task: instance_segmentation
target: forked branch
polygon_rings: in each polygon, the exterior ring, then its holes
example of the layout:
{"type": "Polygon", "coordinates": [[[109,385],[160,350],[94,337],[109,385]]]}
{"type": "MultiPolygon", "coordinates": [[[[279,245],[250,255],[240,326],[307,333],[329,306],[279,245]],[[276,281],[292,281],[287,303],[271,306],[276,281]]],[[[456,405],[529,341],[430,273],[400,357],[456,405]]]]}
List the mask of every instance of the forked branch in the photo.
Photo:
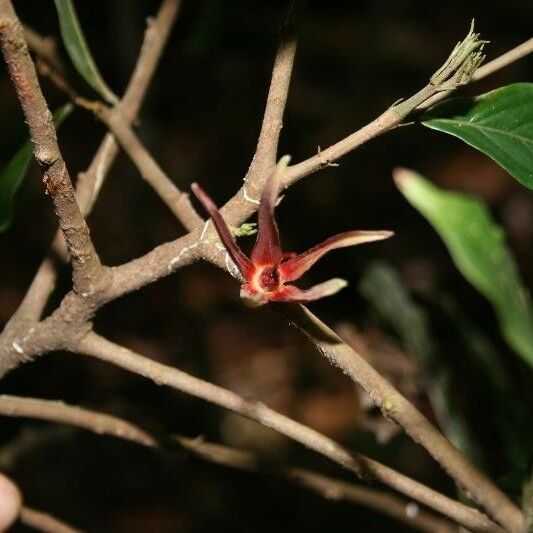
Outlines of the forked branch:
{"type": "MultiPolygon", "coordinates": [[[[76,352],[90,355],[253,419],[320,453],[364,478],[374,478],[451,518],[465,527],[478,530],[494,530],[495,524],[480,512],[452,500],[368,458],[351,453],[326,437],[256,402],[248,401],[227,390],[146,358],[90,332],[92,315],[103,304],[171,273],[180,267],[203,258],[228,270],[227,258],[210,224],[206,223],[178,240],[159,246],[147,255],[112,269],[108,287],[104,282],[106,270],[102,268],[92,245],[82,213],[90,208],[117,151],[116,141],[108,135],[87,173],[80,177],[79,189],[80,209],[76,203],[71,182],[60,154],[49,112],[39,87],[19,23],[9,0],[0,0],[0,43],[29,125],[36,149],[36,157],[43,166],[48,189],[52,197],[73,263],[75,292],[67,294],[60,306],[50,317],[37,324],[31,323],[40,315],[50,291],[42,281],[53,280],[53,270],[42,266],[21,309],[28,311],[29,323],[21,322],[15,336],[8,327],[0,337],[0,374],[30,357],[59,348],[68,348],[76,352]],[[90,294],[99,289],[99,300],[85,301],[79,294],[90,294]],[[60,338],[67,325],[70,329],[68,337],[60,338]]],[[[519,510],[480,473],[476,471],[422,415],[373,370],[364,366],[353,351],[306,310],[301,308],[291,317],[319,349],[367,391],[388,417],[394,420],[427,449],[440,464],[493,516],[510,531],[519,531],[524,523],[519,510]]],[[[467,80],[473,79],[481,56],[477,37],[471,32],[464,60],[449,61],[438,72],[438,78],[410,98],[392,107],[371,123],[314,156],[289,168],[284,181],[285,187],[338,159],[364,142],[397,126],[411,113],[467,80]]],[[[258,146],[244,185],[221,211],[231,226],[241,225],[257,208],[257,198],[269,167],[274,165],[296,46],[295,32],[289,31],[282,40],[276,60],[258,146]]],[[[122,105],[111,111],[113,120],[131,124],[153,71],[153,65],[142,65],[140,61],[122,105]]],[[[171,18],[168,26],[159,20],[162,30],[154,42],[155,51],[152,55],[156,64],[179,4],[176,0],[164,0],[161,9],[171,18]]],[[[500,63],[498,68],[532,49],[526,42],[524,48],[500,63]]],[[[292,15],[299,18],[301,5],[298,1],[292,15]]],[[[142,46],[148,58],[151,50],[142,46]]]]}
{"type": "Polygon", "coordinates": [[[256,401],[248,400],[229,390],[195,377],[177,369],[150,359],[90,332],[78,345],[71,348],[75,352],[102,360],[149,379],[155,382],[204,400],[255,421],[284,435],[351,471],[364,480],[377,480],[407,496],[441,513],[468,528],[486,531],[493,531],[496,525],[480,512],[451,499],[397,472],[390,468],[364,456],[349,451],[322,434],[279,413],[256,401]]]}
{"type": "Polygon", "coordinates": [[[305,307],[300,305],[285,305],[282,310],[291,322],[301,330],[325,357],[365,390],[385,417],[397,423],[416,442],[425,448],[440,465],[465,491],[471,499],[480,505],[494,518],[511,531],[522,531],[525,519],[520,511],[486,476],[476,469],[460,451],[439,431],[403,396],[362,357],[305,307]]]}
{"type": "Polygon", "coordinates": [[[0,0],[0,44],[5,61],[28,125],[34,148],[34,155],[43,170],[43,179],[46,189],[52,200],[73,266],[73,278],[74,290],[81,294],[91,295],[102,286],[106,276],[89,235],[89,230],[77,203],[72,183],[57,142],[57,138],[51,115],[39,85],[34,65],[29,53],[22,27],[15,13],[10,0],[0,0]]]}
{"type": "MultiPolygon", "coordinates": [[[[40,318],[49,297],[55,288],[56,272],[52,260],[47,257],[42,262],[19,307],[0,336],[0,376],[40,352],[28,350],[21,344],[20,339],[29,340],[29,333],[40,318]]],[[[113,112],[120,115],[127,124],[131,124],[136,117],[159,62],[181,4],[181,0],[163,0],[156,16],[148,19],[147,26],[138,60],[124,96],[113,112]]],[[[91,211],[105,178],[118,152],[118,146],[112,134],[108,133],[104,138],[87,171],[80,173],[76,189],[76,195],[82,211],[85,215],[91,211]]],[[[62,234],[58,232],[51,247],[60,252],[64,247],[64,240],[62,234]]],[[[39,58],[46,61],[49,55],[41,56],[38,47],[35,51],[39,58]]]]}
{"type": "Polygon", "coordinates": [[[260,458],[253,453],[217,444],[207,442],[199,438],[189,438],[182,436],[165,437],[163,444],[154,436],[133,424],[118,417],[56,401],[8,396],[0,396],[0,415],[43,420],[88,430],[101,435],[106,435],[130,441],[146,447],[159,447],[163,452],[167,448],[179,447],[191,454],[204,460],[234,469],[275,476],[317,493],[325,498],[349,502],[366,506],[393,517],[417,529],[433,532],[450,533],[454,530],[449,523],[418,507],[414,503],[397,496],[328,477],[309,470],[281,465],[272,465],[266,471],[260,458]]]}
{"type": "Polygon", "coordinates": [[[103,105],[99,105],[92,109],[105,124],[137,167],[143,179],[149,184],[188,231],[201,227],[204,221],[198,214],[190,202],[189,195],[180,190],[164,172],[139,139],[133,130],[126,123],[122,116],[103,105]]]}

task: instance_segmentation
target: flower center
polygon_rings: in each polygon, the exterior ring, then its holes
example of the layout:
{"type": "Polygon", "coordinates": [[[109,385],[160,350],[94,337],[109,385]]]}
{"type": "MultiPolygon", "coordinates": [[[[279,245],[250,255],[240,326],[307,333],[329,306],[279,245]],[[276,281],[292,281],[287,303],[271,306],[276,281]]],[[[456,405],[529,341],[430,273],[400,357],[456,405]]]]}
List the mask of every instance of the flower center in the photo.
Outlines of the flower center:
{"type": "Polygon", "coordinates": [[[271,266],[263,269],[260,274],[258,281],[261,288],[269,292],[274,290],[278,288],[280,283],[278,271],[276,266],[271,266]]]}

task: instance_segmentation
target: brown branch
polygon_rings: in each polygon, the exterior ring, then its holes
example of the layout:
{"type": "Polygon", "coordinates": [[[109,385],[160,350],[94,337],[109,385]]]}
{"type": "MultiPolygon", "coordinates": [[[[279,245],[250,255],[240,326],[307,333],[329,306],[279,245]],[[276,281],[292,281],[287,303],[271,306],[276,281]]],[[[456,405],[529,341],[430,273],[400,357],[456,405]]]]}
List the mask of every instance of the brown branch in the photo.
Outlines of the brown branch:
{"type": "Polygon", "coordinates": [[[43,180],[54,205],[73,266],[73,279],[74,289],[81,294],[92,294],[98,290],[107,278],[95,250],[89,235],[89,230],[76,201],[73,187],[64,161],[57,143],[57,138],[51,115],[39,85],[34,65],[31,59],[20,22],[17,17],[10,0],[0,0],[0,46],[27,122],[34,147],[34,154],[44,173],[43,180]]]}
{"type": "MultiPolygon", "coordinates": [[[[181,5],[181,0],[163,0],[156,16],[148,19],[145,34],[138,59],[124,96],[113,112],[121,116],[126,123],[130,124],[135,120],[158,65],[181,5]]],[[[118,153],[118,146],[112,134],[108,133],[104,138],[87,171],[80,173],[76,188],[76,195],[82,211],[86,216],[91,210],[106,176],[118,153]]],[[[29,292],[35,291],[36,297],[30,300],[39,302],[44,307],[43,296],[39,297],[50,284],[50,275],[48,271],[44,276],[40,269],[36,275],[29,292]]],[[[58,249],[63,239],[57,234],[52,248],[58,249]]],[[[46,62],[46,56],[39,55],[40,59],[46,62]]]]}
{"type": "Polygon", "coordinates": [[[34,398],[27,398],[4,395],[0,395],[0,415],[18,418],[23,417],[58,422],[82,428],[100,434],[106,434],[148,446],[155,446],[155,439],[144,431],[130,423],[113,416],[69,405],[59,401],[53,401],[34,398]]]}
{"type": "MultiPolygon", "coordinates": [[[[533,51],[533,39],[530,39],[512,50],[500,56],[489,63],[474,70],[467,79],[459,82],[446,89],[450,82],[439,84],[430,83],[420,91],[408,99],[393,106],[367,125],[312,157],[290,167],[285,176],[285,186],[287,187],[316,171],[328,166],[364,143],[396,127],[408,117],[412,112],[423,109],[444,98],[453,92],[461,85],[481,79],[499,70],[520,59],[533,51]]],[[[452,67],[447,74],[448,79],[454,75],[452,67]]]]}
{"type": "MultiPolygon", "coordinates": [[[[213,246],[216,242],[211,229],[205,224],[201,230],[197,230],[174,242],[162,245],[143,257],[114,269],[115,278],[113,284],[100,303],[110,300],[162,277],[173,271],[180,266],[192,261],[203,255],[211,261],[222,266],[227,260],[225,253],[219,251],[213,246]]],[[[291,168],[287,174],[285,186],[316,170],[331,163],[334,159],[343,155],[365,141],[397,125],[398,115],[400,120],[434,95],[447,89],[448,85],[442,83],[436,92],[434,83],[432,87],[428,86],[406,101],[393,107],[374,122],[324,151],[320,154],[291,168]],[[388,111],[393,111],[394,118],[388,111]]],[[[165,371],[171,373],[170,384],[177,388],[175,369],[160,365],[154,369],[151,362],[133,353],[133,362],[131,357],[124,359],[124,353],[121,353],[120,364],[110,356],[110,361],[154,379],[162,378],[165,371]],[[145,369],[146,361],[151,364],[145,369]]],[[[251,201],[244,188],[225,206],[223,213],[232,225],[238,225],[257,209],[256,201],[251,201]]],[[[26,343],[27,350],[25,357],[37,354],[39,350],[48,351],[58,342],[51,337],[57,336],[58,328],[66,322],[57,321],[54,325],[53,319],[45,322],[41,328],[41,343],[26,343]],[[48,336],[45,334],[48,327],[48,336]]],[[[386,471],[380,470],[369,460],[364,463],[366,470],[370,469],[375,477],[390,485],[407,483],[409,490],[413,490],[412,480],[402,479],[401,475],[393,471],[390,477],[386,471]]],[[[83,316],[85,311],[85,321],[91,315],[75,295],[67,295],[62,304],[63,309],[71,310],[72,314],[83,316]]],[[[269,425],[260,417],[266,413],[260,410],[258,413],[240,413],[269,425]]],[[[431,499],[433,492],[426,487],[420,486],[421,498],[431,499]]],[[[343,458],[349,462],[344,466],[357,470],[358,464],[353,462],[353,457],[349,454],[343,458]]],[[[222,402],[213,402],[226,407],[224,400],[238,401],[243,399],[224,396],[222,402]]],[[[199,392],[188,388],[188,393],[204,397],[205,390],[199,392]]],[[[297,433],[290,436],[296,440],[299,435],[296,427],[288,425],[289,430],[297,433]]],[[[84,324],[80,323],[76,335],[82,337],[84,324]]],[[[201,384],[213,387],[220,393],[219,387],[200,381],[201,384]]],[[[509,509],[505,504],[500,514],[506,514],[509,509]]],[[[486,527],[494,527],[490,522],[484,522],[486,527]]],[[[91,338],[93,334],[89,334],[81,343],[91,338]]],[[[110,343],[113,350],[125,350],[118,348],[110,343]]],[[[477,519],[487,520],[481,515],[476,515],[477,519]]],[[[286,433],[286,428],[280,427],[279,431],[286,433]]],[[[257,406],[253,404],[242,407],[246,412],[246,407],[257,406]]],[[[465,520],[474,520],[470,514],[465,520]]],[[[456,508],[448,513],[459,512],[456,508]]],[[[342,454],[336,460],[342,460],[342,454]]],[[[1,5],[7,0],[0,0],[1,5]]],[[[321,453],[332,451],[327,449],[321,453]]],[[[437,498],[443,497],[437,493],[437,498]]],[[[60,313],[55,317],[62,317],[60,313]]],[[[36,333],[32,337],[39,337],[36,333]]],[[[192,386],[189,380],[188,387],[192,386]]],[[[450,77],[455,72],[450,72],[450,77]]],[[[70,344],[74,339],[70,338],[70,344]]],[[[335,447],[333,451],[339,451],[335,447]]],[[[458,503],[451,501],[453,505],[458,503]]]]}
{"type": "Polygon", "coordinates": [[[21,509],[19,517],[21,523],[38,531],[45,533],[80,533],[80,530],[73,527],[61,520],[45,512],[25,506],[21,509]]]}
{"type": "Polygon", "coordinates": [[[181,191],[165,173],[139,139],[135,132],[124,120],[119,112],[98,101],[91,101],[79,95],[62,75],[47,64],[41,64],[39,70],[40,74],[46,76],[77,105],[92,112],[104,123],[139,170],[142,178],[150,185],[185,228],[190,231],[202,225],[204,221],[198,214],[190,202],[189,195],[181,191]]]}
{"type": "MultiPolygon", "coordinates": [[[[212,245],[219,242],[211,228],[205,225],[201,230],[196,230],[177,240],[157,247],[146,255],[113,269],[113,278],[111,287],[106,291],[104,301],[109,301],[147,285],[204,256],[217,265],[226,268],[227,257],[212,245]]],[[[330,148],[338,151],[338,157],[366,140],[392,128],[396,124],[397,116],[389,110],[370,124],[342,141],[342,151],[338,143],[330,148]]],[[[243,222],[257,209],[257,205],[249,200],[245,189],[241,188],[238,192],[226,205],[223,210],[224,215],[230,225],[237,226],[243,222]]],[[[302,177],[304,173],[309,173],[329,164],[329,160],[324,158],[325,151],[322,151],[318,159],[311,158],[299,164],[289,168],[285,180],[287,186],[302,177]]],[[[102,146],[98,156],[94,161],[100,161],[104,170],[108,168],[105,164],[114,157],[116,150],[112,136],[108,136],[106,141],[102,146]]],[[[404,110],[411,110],[430,96],[431,88],[420,92],[401,104],[404,110]]],[[[6,342],[3,350],[0,341],[0,352],[6,353],[6,357],[17,357],[6,342]]],[[[99,163],[91,166],[91,178],[97,181],[99,163]]]]}
{"type": "MultiPolygon", "coordinates": [[[[283,467],[278,471],[273,472],[278,476],[291,481],[328,499],[338,501],[346,501],[357,504],[362,504],[379,512],[390,516],[418,530],[432,532],[451,532],[457,530],[446,522],[418,508],[416,504],[403,499],[395,495],[324,476],[311,471],[293,467],[283,467]]],[[[205,442],[200,439],[194,439],[182,437],[174,437],[182,447],[195,455],[208,461],[228,467],[251,472],[261,471],[262,467],[260,460],[255,454],[212,443],[205,442]]]]}
{"type": "MultiPolygon", "coordinates": [[[[162,0],[161,4],[156,16],[147,19],[147,27],[137,62],[124,96],[114,110],[118,115],[122,116],[127,125],[131,125],[136,118],[159,63],[174,24],[182,4],[182,0],[162,0]]],[[[84,212],[90,211],[105,179],[118,153],[118,145],[112,134],[108,133],[104,138],[88,170],[80,174],[77,189],[77,195],[84,212]]]]}
{"type": "Polygon", "coordinates": [[[20,339],[28,340],[32,335],[32,330],[39,320],[50,295],[55,288],[56,274],[54,266],[49,258],[44,258],[35,277],[18,308],[6,325],[0,336],[0,376],[25,361],[40,349],[34,344],[28,356],[21,345],[20,339]]]}
{"type": "MultiPolygon", "coordinates": [[[[0,376],[21,363],[42,352],[45,346],[33,344],[34,351],[24,351],[19,341],[27,338],[34,326],[33,322],[40,317],[55,284],[56,272],[49,258],[45,258],[38,270],[21,304],[0,336],[0,376]]],[[[124,96],[116,110],[130,124],[136,117],[159,62],[181,4],[181,0],[163,0],[156,17],[148,19],[147,28],[137,63],[124,96]]],[[[107,134],[101,144],[88,170],[80,174],[76,189],[76,195],[83,213],[87,214],[92,208],[104,179],[118,152],[118,145],[111,134],[107,134]]],[[[57,250],[64,246],[64,241],[59,231],[54,240],[52,247],[57,250]]]]}
{"type": "Polygon", "coordinates": [[[478,68],[472,77],[472,81],[476,81],[486,77],[528,55],[533,52],[533,38],[530,39],[482,66],[478,68]]]}
{"type": "Polygon", "coordinates": [[[493,531],[496,526],[483,514],[443,495],[369,458],[349,451],[324,435],[285,416],[271,409],[259,402],[248,400],[228,390],[190,375],[182,371],[142,356],[91,332],[84,337],[77,345],[71,347],[71,351],[96,358],[152,380],[159,385],[164,384],[182,392],[204,400],[255,421],[286,436],[351,471],[364,480],[375,479],[411,498],[441,513],[466,527],[478,530],[493,531]]]}
{"type": "Polygon", "coordinates": [[[23,25],[24,35],[27,43],[30,49],[37,54],[37,56],[52,66],[57,71],[62,74],[64,73],[64,68],[63,63],[59,55],[58,50],[57,42],[55,38],[50,36],[42,36],[34,30],[26,25],[23,25]]]}
{"type": "Polygon", "coordinates": [[[188,194],[181,191],[164,172],[138,138],[134,131],[126,124],[122,116],[105,106],[98,106],[93,109],[98,117],[103,121],[137,167],[143,179],[150,185],[185,228],[190,231],[201,226],[204,222],[192,205],[188,194]]]}
{"type": "Polygon", "coordinates": [[[54,264],[51,258],[46,257],[42,262],[23,299],[11,321],[14,322],[21,320],[31,323],[37,322],[41,317],[50,296],[55,289],[56,277],[54,264]]]}
{"type": "MultiPolygon", "coordinates": [[[[306,0],[293,0],[285,22],[280,31],[280,43],[278,47],[272,72],[269,90],[256,150],[246,177],[245,182],[260,180],[264,179],[269,170],[276,165],[279,139],[283,123],[283,117],[286,105],[297,46],[298,38],[298,31],[305,8],[306,0]]],[[[250,186],[257,186],[261,184],[251,183],[250,186]]],[[[259,197],[260,189],[256,192],[259,197]]]]}
{"type": "Polygon", "coordinates": [[[461,452],[421,414],[418,410],[377,372],[363,358],[306,308],[300,305],[284,305],[282,310],[292,323],[301,330],[325,357],[364,389],[368,393],[375,405],[379,407],[385,417],[400,425],[413,440],[423,446],[453,479],[462,487],[472,500],[481,505],[489,514],[510,531],[522,531],[524,519],[519,509],[483,474],[475,468],[461,452]]]}
{"type": "MultiPolygon", "coordinates": [[[[451,525],[427,512],[417,508],[415,503],[413,514],[408,513],[410,501],[396,496],[321,475],[311,471],[292,467],[280,466],[265,473],[272,473],[329,499],[361,504],[393,517],[423,531],[432,531],[449,532],[454,530],[451,525]]],[[[158,440],[142,429],[118,417],[91,410],[69,405],[59,401],[7,396],[0,396],[0,415],[29,418],[64,424],[134,442],[141,445],[150,447],[159,446],[158,440]]],[[[262,469],[262,460],[255,454],[221,445],[206,442],[202,439],[193,439],[182,436],[173,436],[171,440],[187,451],[204,460],[224,466],[241,470],[260,473],[262,469]]]]}
{"type": "MultiPolygon", "coordinates": [[[[106,298],[112,299],[135,290],[173,272],[178,268],[195,260],[202,256],[222,268],[226,268],[226,255],[217,251],[213,244],[218,242],[216,235],[210,227],[195,230],[188,235],[172,242],[161,245],[144,256],[133,260],[115,269],[112,285],[107,293],[106,298]]],[[[450,84],[454,85],[454,78],[463,66],[447,62],[443,68],[439,69],[440,84],[431,83],[406,100],[390,108],[369,124],[314,156],[288,168],[283,180],[285,188],[316,171],[329,165],[367,141],[395,128],[411,113],[436,94],[442,93],[450,84]]],[[[257,196],[266,173],[250,173],[258,165],[252,164],[248,172],[245,184],[221,210],[224,217],[230,226],[238,226],[257,210],[257,196]]],[[[288,87],[293,60],[276,61],[273,75],[287,81],[284,87],[288,87]]],[[[272,98],[273,115],[278,117],[282,115],[286,100],[272,98]],[[279,106],[273,106],[277,102],[279,106]]],[[[455,87],[468,80],[455,81],[455,87]]],[[[267,106],[265,113],[269,114],[272,107],[267,106]]],[[[265,117],[263,123],[270,123],[265,117]]]]}

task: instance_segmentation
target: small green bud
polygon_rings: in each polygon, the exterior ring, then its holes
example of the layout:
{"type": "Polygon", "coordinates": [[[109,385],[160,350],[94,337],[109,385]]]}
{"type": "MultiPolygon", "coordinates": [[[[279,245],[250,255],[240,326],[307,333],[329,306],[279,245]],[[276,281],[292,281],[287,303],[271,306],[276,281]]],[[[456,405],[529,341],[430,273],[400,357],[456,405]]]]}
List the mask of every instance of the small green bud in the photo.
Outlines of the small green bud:
{"type": "Polygon", "coordinates": [[[234,234],[236,237],[249,236],[255,234],[257,231],[256,226],[258,225],[255,223],[244,223],[238,228],[234,229],[234,234]]]}

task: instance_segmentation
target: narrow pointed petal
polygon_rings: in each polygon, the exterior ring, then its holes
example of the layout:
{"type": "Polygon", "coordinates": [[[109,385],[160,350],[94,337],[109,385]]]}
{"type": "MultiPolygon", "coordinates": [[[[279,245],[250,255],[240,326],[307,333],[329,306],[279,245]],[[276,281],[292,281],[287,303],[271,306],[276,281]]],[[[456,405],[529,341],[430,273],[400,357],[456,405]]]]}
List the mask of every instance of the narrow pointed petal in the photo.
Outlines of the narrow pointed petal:
{"type": "Polygon", "coordinates": [[[253,272],[253,265],[237,244],[231,232],[223,218],[218,208],[211,199],[198,184],[194,183],[191,186],[192,191],[211,217],[218,234],[223,244],[244,278],[250,277],[253,272]]]}
{"type": "Polygon", "coordinates": [[[322,243],[295,257],[287,260],[280,265],[278,269],[281,281],[292,281],[298,279],[324,255],[334,249],[352,246],[368,242],[376,241],[388,238],[392,236],[394,232],[388,231],[352,231],[339,234],[329,238],[322,243]]]}
{"type": "Polygon", "coordinates": [[[336,293],[348,285],[345,279],[338,278],[334,278],[314,286],[307,290],[301,290],[293,285],[285,285],[276,293],[270,297],[270,301],[287,302],[305,302],[317,300],[332,295],[336,293]]]}
{"type": "Polygon", "coordinates": [[[284,156],[280,160],[276,167],[265,183],[261,197],[258,215],[258,226],[257,239],[251,255],[252,262],[259,265],[276,264],[280,262],[282,258],[282,253],[278,228],[274,216],[274,211],[278,197],[280,180],[290,160],[290,156],[284,156]]]}

